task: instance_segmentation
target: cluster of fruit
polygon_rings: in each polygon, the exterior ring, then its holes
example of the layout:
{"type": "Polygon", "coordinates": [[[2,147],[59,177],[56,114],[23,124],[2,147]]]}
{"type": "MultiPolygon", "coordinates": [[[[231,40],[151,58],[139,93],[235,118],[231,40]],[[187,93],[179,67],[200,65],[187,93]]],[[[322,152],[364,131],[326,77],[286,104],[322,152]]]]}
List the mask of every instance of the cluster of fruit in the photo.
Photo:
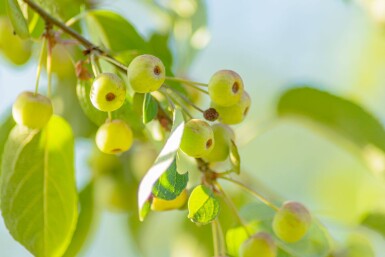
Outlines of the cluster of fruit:
{"type": "MultiPolygon", "coordinates": [[[[308,231],[311,225],[311,216],[307,209],[301,204],[297,202],[285,202],[282,206],[276,213],[274,217],[272,227],[275,234],[282,241],[289,243],[293,243],[302,239],[308,231]]],[[[243,243],[240,249],[240,257],[277,257],[277,247],[271,235],[265,232],[259,232],[251,237],[243,243]]]]}

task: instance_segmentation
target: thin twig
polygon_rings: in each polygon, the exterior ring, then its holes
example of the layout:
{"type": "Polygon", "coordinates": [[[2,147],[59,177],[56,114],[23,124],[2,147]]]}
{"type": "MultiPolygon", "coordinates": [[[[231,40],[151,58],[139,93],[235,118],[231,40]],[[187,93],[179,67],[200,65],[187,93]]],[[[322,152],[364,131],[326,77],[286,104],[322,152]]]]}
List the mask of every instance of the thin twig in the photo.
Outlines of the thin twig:
{"type": "Polygon", "coordinates": [[[184,101],[195,109],[199,111],[200,112],[204,113],[204,110],[203,110],[196,105],[190,100],[185,96],[175,89],[171,87],[165,85],[165,87],[175,94],[184,101]]]}
{"type": "Polygon", "coordinates": [[[180,78],[174,77],[170,77],[166,76],[166,80],[178,82],[185,84],[192,84],[201,86],[206,87],[208,87],[208,84],[204,83],[198,82],[187,80],[180,78]]]}
{"type": "Polygon", "coordinates": [[[244,190],[248,192],[266,205],[273,209],[273,210],[277,211],[280,209],[276,205],[260,194],[249,187],[240,182],[230,178],[226,177],[219,177],[219,178],[233,183],[239,186],[244,190]]]}

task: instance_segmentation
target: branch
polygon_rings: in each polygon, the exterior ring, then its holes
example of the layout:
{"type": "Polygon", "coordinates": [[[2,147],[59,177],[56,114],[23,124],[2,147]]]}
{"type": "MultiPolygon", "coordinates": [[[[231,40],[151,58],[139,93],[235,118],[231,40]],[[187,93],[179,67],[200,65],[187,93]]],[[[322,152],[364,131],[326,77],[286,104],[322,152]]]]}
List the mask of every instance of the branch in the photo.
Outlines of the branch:
{"type": "Polygon", "coordinates": [[[106,60],[121,70],[126,72],[125,66],[111,56],[105,51],[101,49],[90,41],[77,32],[73,29],[67,26],[62,22],[51,16],[48,12],[43,9],[32,0],[23,0],[27,5],[37,13],[38,13],[41,18],[44,19],[47,24],[51,24],[56,26],[62,30],[62,31],[78,41],[82,45],[90,52],[92,51],[96,52],[102,56],[107,56],[106,60]]]}

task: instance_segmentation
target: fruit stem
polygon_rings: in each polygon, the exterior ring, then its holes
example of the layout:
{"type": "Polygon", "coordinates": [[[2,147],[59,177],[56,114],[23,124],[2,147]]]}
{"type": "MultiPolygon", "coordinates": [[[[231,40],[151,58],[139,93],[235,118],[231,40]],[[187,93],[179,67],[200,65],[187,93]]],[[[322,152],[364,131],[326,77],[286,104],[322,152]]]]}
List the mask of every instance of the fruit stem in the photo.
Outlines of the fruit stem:
{"type": "Polygon", "coordinates": [[[109,56],[101,54],[100,56],[99,54],[100,57],[104,59],[108,62],[118,67],[122,70],[126,71],[127,73],[127,66],[121,63],[115,59],[109,56]]]}
{"type": "Polygon", "coordinates": [[[274,210],[277,211],[279,210],[279,207],[278,207],[273,203],[259,193],[255,191],[249,187],[242,183],[236,180],[232,179],[228,177],[219,177],[219,178],[233,183],[239,186],[245,191],[249,193],[260,201],[274,210]]]}
{"type": "Polygon", "coordinates": [[[214,257],[217,257],[226,256],[225,242],[222,229],[218,220],[217,219],[212,222],[213,246],[214,246],[214,257]]]}
{"type": "Polygon", "coordinates": [[[112,121],[112,112],[108,112],[108,117],[109,121],[112,121]]]}
{"type": "Polygon", "coordinates": [[[43,67],[43,62],[44,52],[47,44],[47,40],[45,39],[44,38],[43,43],[40,51],[39,62],[37,67],[36,78],[35,91],[35,95],[38,94],[39,84],[40,77],[41,73],[42,65],[43,67]]]}
{"type": "Polygon", "coordinates": [[[174,97],[170,95],[168,96],[171,98],[172,102],[176,103],[178,105],[182,108],[183,113],[187,115],[189,118],[190,119],[194,118],[193,117],[193,116],[186,107],[185,105],[184,105],[174,97]]]}
{"type": "Polygon", "coordinates": [[[90,58],[92,70],[94,74],[95,77],[97,77],[101,72],[97,62],[96,55],[93,53],[92,52],[90,58]]]}
{"type": "Polygon", "coordinates": [[[185,96],[175,89],[167,86],[165,87],[171,90],[169,91],[171,91],[175,94],[180,98],[186,102],[186,103],[190,105],[195,109],[202,113],[204,113],[204,110],[203,110],[196,105],[190,100],[185,96]]]}
{"type": "Polygon", "coordinates": [[[51,97],[51,93],[52,77],[52,47],[53,47],[51,42],[49,38],[47,38],[48,43],[47,54],[47,90],[47,96],[50,97],[51,97]]]}
{"type": "Polygon", "coordinates": [[[171,81],[179,82],[184,84],[191,85],[198,85],[204,87],[208,87],[208,84],[199,82],[192,81],[176,77],[172,77],[166,76],[166,80],[171,81]]]}
{"type": "Polygon", "coordinates": [[[216,181],[214,181],[214,185],[218,188],[222,195],[223,195],[224,199],[230,207],[234,214],[238,220],[239,224],[243,227],[247,235],[250,237],[251,235],[247,228],[247,226],[245,222],[240,215],[234,203],[230,197],[227,194],[221,185],[216,181]]]}

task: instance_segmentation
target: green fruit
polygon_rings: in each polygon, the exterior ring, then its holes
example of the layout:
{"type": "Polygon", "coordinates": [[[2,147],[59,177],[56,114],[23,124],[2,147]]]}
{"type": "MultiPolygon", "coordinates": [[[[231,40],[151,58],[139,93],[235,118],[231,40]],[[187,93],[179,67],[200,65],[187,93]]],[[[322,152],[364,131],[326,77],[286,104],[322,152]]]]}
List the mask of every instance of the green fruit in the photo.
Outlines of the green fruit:
{"type": "Polygon", "coordinates": [[[302,239],[306,234],[311,224],[311,216],[307,209],[301,204],[297,202],[286,202],[277,212],[274,217],[273,222],[273,229],[278,238],[286,242],[291,243],[296,242],[302,239]]]}
{"type": "Polygon", "coordinates": [[[115,154],[123,152],[128,150],[131,146],[133,142],[133,134],[131,129],[124,121],[118,120],[114,120],[107,122],[100,127],[97,132],[96,137],[96,143],[99,149],[103,152],[109,154],[115,154]]]}
{"type": "Polygon", "coordinates": [[[345,252],[346,250],[345,256],[348,257],[375,257],[375,253],[373,249],[373,247],[371,243],[365,236],[358,234],[352,234],[349,238],[346,247],[345,252]]]}
{"type": "Polygon", "coordinates": [[[13,106],[12,111],[13,117],[17,124],[25,126],[32,129],[41,129],[47,124],[53,113],[53,109],[52,104],[50,99],[42,95],[31,92],[26,91],[19,94],[13,106]]]}
{"type": "Polygon", "coordinates": [[[120,108],[123,104],[125,100],[126,96],[126,88],[121,78],[119,78],[116,74],[110,73],[100,73],[95,79],[92,85],[90,93],[90,98],[93,105],[98,109],[102,111],[108,112],[116,110],[120,108]]]}
{"type": "Polygon", "coordinates": [[[127,71],[128,79],[131,86],[135,92],[142,93],[146,93],[150,92],[155,91],[161,87],[165,80],[165,68],[161,60],[155,56],[149,55],[140,55],[133,59],[129,65],[127,71]]]}
{"type": "Polygon", "coordinates": [[[214,147],[210,153],[204,157],[205,160],[209,162],[218,162],[226,160],[229,155],[230,150],[231,140],[233,140],[234,136],[234,134],[230,127],[226,125],[218,123],[219,124],[214,124],[212,127],[214,135],[214,139],[215,143],[214,147]]]}
{"type": "Polygon", "coordinates": [[[224,107],[231,106],[239,102],[241,98],[244,91],[244,87],[243,82],[240,76],[236,72],[229,70],[220,70],[213,75],[210,80],[208,84],[208,89],[211,100],[216,104],[224,107]]]}
{"type": "Polygon", "coordinates": [[[218,105],[213,102],[211,103],[211,107],[215,109],[219,114],[219,119],[222,123],[227,124],[237,124],[242,122],[248,113],[250,107],[251,101],[250,97],[247,92],[244,91],[242,96],[239,102],[234,105],[226,107],[225,107],[218,105]]]}
{"type": "Polygon", "coordinates": [[[9,20],[7,17],[0,17],[0,49],[3,53],[5,57],[15,65],[20,65],[24,64],[28,61],[31,56],[32,52],[31,47],[31,42],[29,41],[23,40],[18,36],[14,34],[11,22],[9,20]]]}
{"type": "Polygon", "coordinates": [[[254,235],[243,243],[240,248],[240,257],[276,257],[277,255],[277,248],[271,236],[267,233],[263,232],[260,232],[254,235]]]}
{"type": "Polygon", "coordinates": [[[213,131],[210,125],[206,122],[202,120],[196,119],[192,119],[186,123],[183,134],[180,147],[183,152],[192,157],[199,158],[207,155],[214,147],[215,143],[213,131]]]}
{"type": "Polygon", "coordinates": [[[188,196],[187,190],[183,190],[181,194],[174,199],[172,200],[165,200],[160,198],[154,197],[152,201],[151,208],[154,211],[164,211],[178,209],[182,208],[185,204],[187,202],[188,196]]]}

